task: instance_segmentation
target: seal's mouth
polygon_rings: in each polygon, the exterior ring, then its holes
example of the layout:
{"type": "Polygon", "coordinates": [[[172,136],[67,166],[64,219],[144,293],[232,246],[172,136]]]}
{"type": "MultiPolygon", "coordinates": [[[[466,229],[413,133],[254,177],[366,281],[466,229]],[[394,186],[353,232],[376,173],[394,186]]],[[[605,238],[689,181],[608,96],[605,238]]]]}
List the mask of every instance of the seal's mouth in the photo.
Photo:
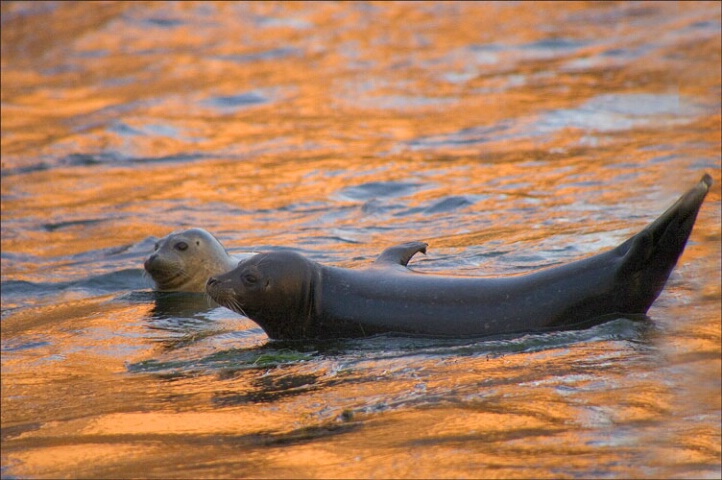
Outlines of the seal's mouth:
{"type": "Polygon", "coordinates": [[[183,279],[187,276],[185,269],[180,264],[173,262],[167,262],[159,261],[155,255],[151,255],[144,263],[144,269],[151,277],[156,284],[161,289],[171,289],[183,283],[183,279]]]}
{"type": "Polygon", "coordinates": [[[183,281],[180,281],[185,274],[185,272],[181,271],[172,272],[162,271],[157,271],[153,272],[149,272],[159,289],[163,289],[165,290],[174,288],[181,285],[183,281]]]}
{"type": "Polygon", "coordinates": [[[215,278],[211,277],[206,284],[206,293],[211,299],[220,305],[236,312],[246,317],[250,318],[244,311],[232,288],[223,287],[221,283],[215,278]]]}

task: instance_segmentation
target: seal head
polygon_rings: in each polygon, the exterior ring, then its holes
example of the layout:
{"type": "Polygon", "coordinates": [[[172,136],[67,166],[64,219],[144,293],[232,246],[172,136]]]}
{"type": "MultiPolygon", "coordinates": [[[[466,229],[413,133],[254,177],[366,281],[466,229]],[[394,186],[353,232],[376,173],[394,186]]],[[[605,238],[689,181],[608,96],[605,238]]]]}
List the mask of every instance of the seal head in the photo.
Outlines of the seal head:
{"type": "Polygon", "coordinates": [[[221,275],[212,276],[207,280],[206,291],[218,304],[251,318],[263,328],[271,338],[295,339],[308,337],[307,331],[310,327],[314,306],[314,294],[317,277],[318,265],[297,253],[290,251],[276,251],[278,252],[261,253],[241,261],[235,269],[221,275]]]}
{"type": "Polygon", "coordinates": [[[166,292],[204,292],[208,277],[231,270],[236,266],[237,261],[230,257],[225,249],[213,235],[201,228],[193,228],[188,230],[174,232],[159,240],[155,245],[155,251],[144,261],[144,268],[154,281],[156,290],[166,292]]]}

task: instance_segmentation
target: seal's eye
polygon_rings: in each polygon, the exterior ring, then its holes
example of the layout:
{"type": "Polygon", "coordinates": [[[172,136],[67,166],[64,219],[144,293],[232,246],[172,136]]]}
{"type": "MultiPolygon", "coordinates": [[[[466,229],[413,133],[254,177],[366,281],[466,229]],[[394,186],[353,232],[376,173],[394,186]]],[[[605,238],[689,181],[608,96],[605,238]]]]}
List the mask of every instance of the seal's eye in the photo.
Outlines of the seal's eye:
{"type": "Polygon", "coordinates": [[[154,251],[157,251],[159,249],[160,245],[159,241],[158,243],[157,241],[154,245],[154,251]]]}
{"type": "Polygon", "coordinates": [[[183,251],[187,250],[188,246],[189,245],[185,242],[183,242],[181,241],[174,245],[175,249],[182,251],[183,251]]]}
{"type": "Polygon", "coordinates": [[[253,284],[257,283],[258,279],[256,275],[249,273],[242,275],[243,282],[249,284],[253,284]]]}

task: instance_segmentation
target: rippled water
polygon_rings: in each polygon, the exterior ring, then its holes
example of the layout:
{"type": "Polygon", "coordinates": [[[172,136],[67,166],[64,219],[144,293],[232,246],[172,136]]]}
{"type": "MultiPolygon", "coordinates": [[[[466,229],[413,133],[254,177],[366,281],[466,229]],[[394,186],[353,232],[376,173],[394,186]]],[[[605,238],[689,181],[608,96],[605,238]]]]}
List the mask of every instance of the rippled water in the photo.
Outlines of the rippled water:
{"type": "Polygon", "coordinates": [[[2,13],[2,477],[85,477],[720,477],[720,465],[720,121],[720,3],[602,3],[123,3],[7,2],[2,13]],[[350,267],[366,264],[388,245],[413,239],[429,241],[429,255],[412,261],[415,270],[484,275],[514,274],[583,257],[618,244],[652,220],[706,171],[715,179],[684,256],[645,322],[615,321],[583,331],[487,340],[444,341],[386,337],[318,344],[272,343],[254,323],[194,295],[155,295],[141,268],[156,239],[180,228],[202,227],[216,234],[232,254],[288,246],[324,263],[350,267]]]}

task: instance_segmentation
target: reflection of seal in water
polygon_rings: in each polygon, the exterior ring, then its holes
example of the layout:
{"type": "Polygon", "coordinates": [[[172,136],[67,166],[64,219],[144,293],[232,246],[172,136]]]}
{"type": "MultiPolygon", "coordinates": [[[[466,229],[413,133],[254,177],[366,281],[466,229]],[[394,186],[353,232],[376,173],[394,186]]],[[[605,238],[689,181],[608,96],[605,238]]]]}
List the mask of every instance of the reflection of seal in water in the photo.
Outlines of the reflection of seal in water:
{"type": "Polygon", "coordinates": [[[144,263],[145,270],[150,274],[156,285],[156,290],[164,291],[204,292],[207,279],[211,276],[226,272],[234,268],[239,261],[229,256],[225,249],[215,237],[205,230],[198,228],[194,228],[184,231],[174,232],[159,240],[155,246],[155,252],[148,257],[144,263]]]}
{"type": "Polygon", "coordinates": [[[354,270],[323,266],[292,252],[262,253],[244,260],[234,270],[208,279],[207,292],[219,304],[245,315],[259,324],[272,339],[328,338],[357,337],[382,333],[395,333],[437,336],[476,336],[586,327],[626,315],[645,314],[660,293],[684,248],[703,200],[711,184],[711,177],[705,175],[699,183],[685,194],[657,220],[613,250],[561,266],[541,270],[527,275],[496,278],[455,277],[413,273],[405,267],[416,252],[425,252],[426,243],[414,242],[392,247],[384,251],[370,268],[354,270]]]}

